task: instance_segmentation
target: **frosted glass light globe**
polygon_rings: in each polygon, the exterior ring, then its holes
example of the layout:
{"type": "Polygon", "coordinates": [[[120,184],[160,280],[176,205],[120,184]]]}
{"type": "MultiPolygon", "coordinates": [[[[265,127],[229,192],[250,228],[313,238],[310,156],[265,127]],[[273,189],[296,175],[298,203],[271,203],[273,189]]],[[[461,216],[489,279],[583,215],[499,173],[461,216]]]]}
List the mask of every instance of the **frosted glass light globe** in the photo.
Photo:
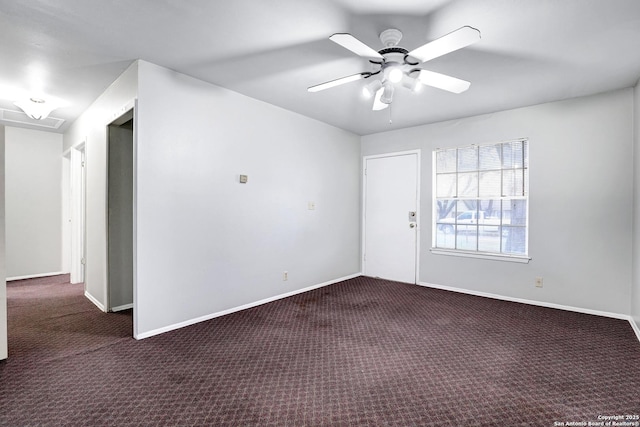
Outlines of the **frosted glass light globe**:
{"type": "Polygon", "coordinates": [[[392,83],[397,83],[401,81],[403,77],[403,73],[401,69],[399,68],[394,68],[389,71],[388,78],[392,83]]]}

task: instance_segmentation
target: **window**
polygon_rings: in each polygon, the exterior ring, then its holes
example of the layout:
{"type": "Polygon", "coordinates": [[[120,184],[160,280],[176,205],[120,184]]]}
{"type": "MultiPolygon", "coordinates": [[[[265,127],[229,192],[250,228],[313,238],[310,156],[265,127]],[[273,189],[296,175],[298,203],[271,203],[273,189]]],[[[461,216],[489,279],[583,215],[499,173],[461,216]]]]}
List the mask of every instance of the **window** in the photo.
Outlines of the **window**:
{"type": "Polygon", "coordinates": [[[434,176],[433,252],[474,256],[503,257],[528,259],[528,141],[525,139],[486,145],[474,145],[456,148],[435,150],[433,154],[434,176]]]}

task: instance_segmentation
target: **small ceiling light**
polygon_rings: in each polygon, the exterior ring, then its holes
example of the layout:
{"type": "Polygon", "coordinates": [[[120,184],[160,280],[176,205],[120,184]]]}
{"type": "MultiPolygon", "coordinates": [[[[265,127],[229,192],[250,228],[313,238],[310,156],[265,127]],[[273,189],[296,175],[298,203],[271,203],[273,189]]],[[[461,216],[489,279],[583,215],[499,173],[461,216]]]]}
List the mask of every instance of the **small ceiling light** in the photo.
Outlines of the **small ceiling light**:
{"type": "Polygon", "coordinates": [[[37,120],[41,120],[47,118],[51,111],[56,107],[50,103],[47,103],[44,99],[40,98],[31,97],[31,98],[19,100],[13,103],[20,108],[31,118],[37,120]]]}
{"type": "Polygon", "coordinates": [[[363,87],[363,93],[366,98],[371,98],[376,95],[377,91],[382,87],[382,84],[380,80],[373,80],[373,81],[369,83],[363,87]]]}
{"type": "Polygon", "coordinates": [[[384,85],[384,90],[380,99],[381,102],[385,104],[391,104],[394,92],[394,87],[390,82],[386,82],[384,85]]]}
{"type": "Polygon", "coordinates": [[[399,83],[402,79],[404,74],[401,68],[397,67],[393,67],[395,68],[391,68],[388,74],[388,79],[393,83],[399,83]]]}

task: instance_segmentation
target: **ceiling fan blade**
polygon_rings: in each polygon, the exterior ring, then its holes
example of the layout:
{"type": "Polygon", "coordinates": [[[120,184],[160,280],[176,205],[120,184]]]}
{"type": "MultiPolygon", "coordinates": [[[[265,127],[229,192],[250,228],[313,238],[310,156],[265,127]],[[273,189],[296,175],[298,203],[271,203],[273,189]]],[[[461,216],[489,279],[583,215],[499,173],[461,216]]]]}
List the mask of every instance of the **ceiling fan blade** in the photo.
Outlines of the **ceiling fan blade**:
{"type": "Polygon", "coordinates": [[[360,73],[348,76],[340,78],[309,87],[308,88],[308,92],[317,92],[344,84],[364,78],[368,73],[360,73]]]}
{"type": "Polygon", "coordinates": [[[422,69],[419,73],[417,78],[422,84],[455,93],[460,93],[466,91],[470,86],[470,82],[446,75],[422,69]]]}
{"type": "Polygon", "coordinates": [[[430,60],[470,45],[480,40],[481,36],[479,30],[468,26],[464,26],[452,32],[409,52],[408,55],[423,62],[430,60]]]}
{"type": "Polygon", "coordinates": [[[346,33],[336,33],[329,37],[330,40],[353,52],[362,57],[379,59],[381,60],[385,58],[372,48],[368,46],[350,34],[346,33]]]}
{"type": "Polygon", "coordinates": [[[375,111],[383,110],[389,106],[389,104],[383,103],[381,102],[381,98],[383,94],[384,90],[384,86],[376,92],[372,109],[375,111]]]}

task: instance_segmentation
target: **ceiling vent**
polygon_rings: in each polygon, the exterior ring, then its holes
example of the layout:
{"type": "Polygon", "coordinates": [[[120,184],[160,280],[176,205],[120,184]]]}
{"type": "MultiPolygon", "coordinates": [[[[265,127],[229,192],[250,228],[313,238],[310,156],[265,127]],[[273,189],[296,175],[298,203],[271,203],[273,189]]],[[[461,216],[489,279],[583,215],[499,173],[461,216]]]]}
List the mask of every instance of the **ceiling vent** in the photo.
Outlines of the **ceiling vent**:
{"type": "Polygon", "coordinates": [[[57,129],[64,123],[64,119],[49,117],[40,120],[36,120],[31,118],[23,112],[19,111],[0,109],[0,121],[15,123],[32,126],[50,129],[57,129]]]}

